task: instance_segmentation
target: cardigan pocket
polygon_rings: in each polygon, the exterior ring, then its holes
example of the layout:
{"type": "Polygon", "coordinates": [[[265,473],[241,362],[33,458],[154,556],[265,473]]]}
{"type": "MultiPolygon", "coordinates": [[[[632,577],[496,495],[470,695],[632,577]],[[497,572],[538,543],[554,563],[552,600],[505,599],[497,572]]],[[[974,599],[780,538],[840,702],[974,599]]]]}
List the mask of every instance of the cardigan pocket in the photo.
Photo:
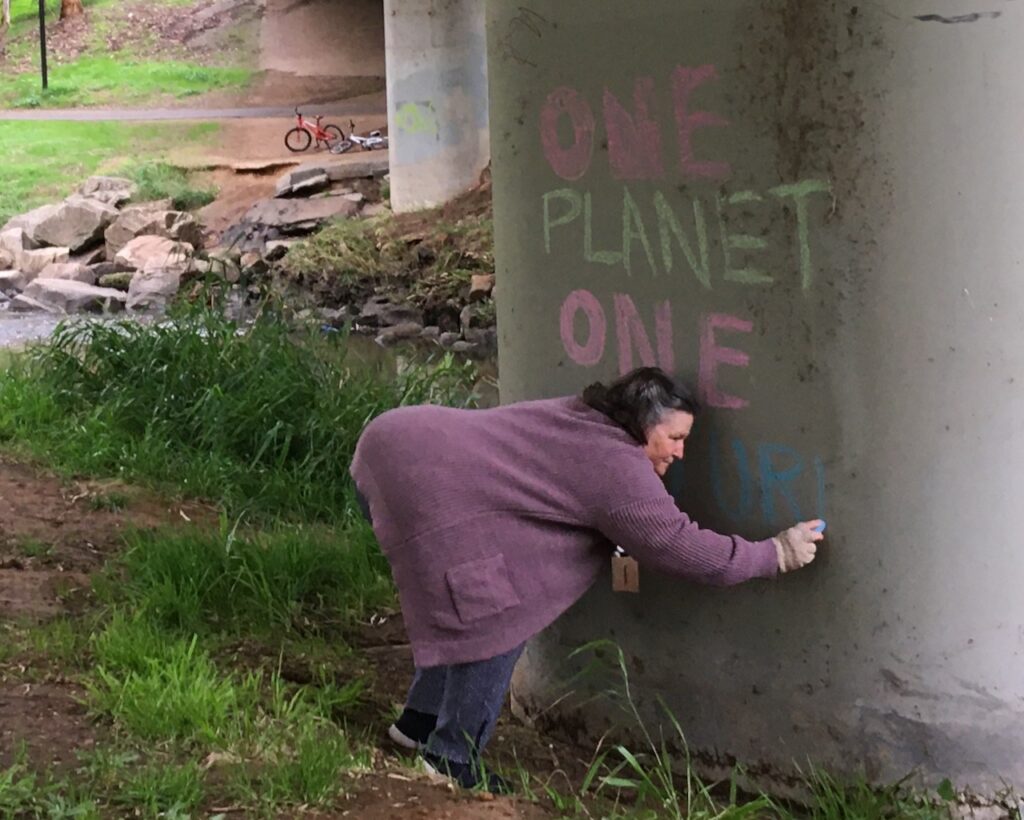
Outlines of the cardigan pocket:
{"type": "Polygon", "coordinates": [[[499,554],[487,558],[466,562],[451,568],[445,574],[450,594],[460,621],[464,623],[470,623],[499,613],[520,604],[521,600],[513,587],[503,555],[499,554]]]}

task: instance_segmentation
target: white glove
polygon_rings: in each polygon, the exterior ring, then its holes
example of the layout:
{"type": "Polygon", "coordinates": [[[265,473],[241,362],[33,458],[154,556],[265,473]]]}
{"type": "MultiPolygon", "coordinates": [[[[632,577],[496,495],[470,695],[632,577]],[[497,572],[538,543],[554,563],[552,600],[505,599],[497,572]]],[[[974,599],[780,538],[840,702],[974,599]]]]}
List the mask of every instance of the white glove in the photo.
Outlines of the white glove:
{"type": "Polygon", "coordinates": [[[801,568],[813,561],[816,555],[816,543],[824,539],[824,533],[816,530],[825,523],[819,519],[796,524],[773,538],[776,548],[780,572],[785,573],[801,568]]]}

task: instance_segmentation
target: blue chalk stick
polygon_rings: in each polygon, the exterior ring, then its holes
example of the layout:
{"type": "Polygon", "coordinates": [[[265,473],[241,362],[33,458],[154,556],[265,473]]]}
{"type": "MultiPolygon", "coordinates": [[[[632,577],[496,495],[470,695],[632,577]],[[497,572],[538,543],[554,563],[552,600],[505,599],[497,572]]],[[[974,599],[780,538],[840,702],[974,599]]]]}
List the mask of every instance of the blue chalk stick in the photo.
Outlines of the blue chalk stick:
{"type": "Polygon", "coordinates": [[[826,528],[827,524],[824,522],[814,529],[817,532],[823,532],[826,528]]]}

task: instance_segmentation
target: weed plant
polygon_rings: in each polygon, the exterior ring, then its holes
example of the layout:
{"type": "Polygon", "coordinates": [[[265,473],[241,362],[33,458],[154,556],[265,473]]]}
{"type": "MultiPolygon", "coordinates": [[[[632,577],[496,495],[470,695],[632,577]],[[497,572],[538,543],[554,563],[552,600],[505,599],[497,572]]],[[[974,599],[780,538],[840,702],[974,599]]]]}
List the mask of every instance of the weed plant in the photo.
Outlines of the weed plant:
{"type": "Polygon", "coordinates": [[[612,641],[602,640],[589,643],[575,651],[571,657],[590,654],[593,659],[576,678],[599,679],[611,672],[615,680],[601,693],[623,708],[629,729],[640,742],[635,746],[619,742],[604,749],[601,740],[580,786],[573,789],[564,775],[560,781],[553,777],[542,780],[519,767],[517,778],[525,795],[535,800],[543,799],[563,817],[641,818],[675,820],[740,820],[744,818],[771,818],[775,820],[950,820],[951,786],[947,780],[936,795],[922,794],[907,786],[905,781],[882,787],[869,784],[863,777],[843,781],[813,766],[802,777],[801,788],[807,799],[798,804],[784,803],[763,794],[751,795],[739,786],[745,779],[739,766],[725,782],[707,782],[696,773],[681,725],[665,704],[659,701],[665,724],[653,731],[638,709],[622,649],[612,641]],[[610,669],[607,664],[608,654],[614,659],[610,669]]]}
{"type": "Polygon", "coordinates": [[[392,380],[346,362],[346,340],[311,329],[296,330],[268,310],[246,327],[229,320],[215,308],[195,307],[159,324],[142,325],[132,321],[62,324],[48,341],[11,367],[0,385],[0,440],[20,442],[59,466],[83,472],[146,481],[218,501],[232,515],[248,514],[249,520],[285,519],[334,522],[351,516],[352,487],[347,471],[358,437],[368,420],[389,408],[412,403],[471,404],[472,368],[447,358],[430,365],[403,369],[392,380]]]}

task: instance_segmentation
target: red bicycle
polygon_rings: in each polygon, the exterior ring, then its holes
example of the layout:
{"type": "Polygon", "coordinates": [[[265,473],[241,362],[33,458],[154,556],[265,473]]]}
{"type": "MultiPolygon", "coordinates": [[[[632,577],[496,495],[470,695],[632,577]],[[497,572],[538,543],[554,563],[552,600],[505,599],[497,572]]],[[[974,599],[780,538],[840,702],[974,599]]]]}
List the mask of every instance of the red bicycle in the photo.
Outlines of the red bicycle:
{"type": "Polygon", "coordinates": [[[329,147],[334,143],[344,139],[344,133],[338,126],[331,124],[321,125],[322,115],[317,115],[314,123],[304,118],[297,106],[295,110],[297,125],[289,130],[284,137],[285,146],[292,152],[301,152],[307,150],[315,139],[318,149],[323,144],[329,147]]]}

